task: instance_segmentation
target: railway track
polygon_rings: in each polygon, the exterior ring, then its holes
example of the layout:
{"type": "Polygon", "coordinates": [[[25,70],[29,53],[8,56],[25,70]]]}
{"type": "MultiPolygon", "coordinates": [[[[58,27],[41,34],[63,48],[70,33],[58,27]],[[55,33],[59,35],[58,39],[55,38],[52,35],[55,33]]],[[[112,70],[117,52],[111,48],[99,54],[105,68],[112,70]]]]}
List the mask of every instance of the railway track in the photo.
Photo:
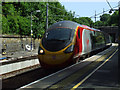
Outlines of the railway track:
{"type": "Polygon", "coordinates": [[[44,77],[57,71],[59,70],[44,70],[44,69],[40,67],[36,69],[35,70],[26,72],[18,75],[17,76],[6,79],[3,79],[2,82],[2,86],[3,90],[5,88],[12,88],[16,89],[29,83],[44,77]]]}
{"type": "Polygon", "coordinates": [[[40,67],[40,65],[37,59],[37,56],[35,55],[36,56],[32,55],[34,56],[29,56],[21,57],[23,56],[16,58],[8,58],[5,60],[0,61],[1,67],[0,65],[1,72],[0,70],[1,77],[2,79],[6,79],[17,75],[28,71],[33,70],[39,67],[40,67]]]}

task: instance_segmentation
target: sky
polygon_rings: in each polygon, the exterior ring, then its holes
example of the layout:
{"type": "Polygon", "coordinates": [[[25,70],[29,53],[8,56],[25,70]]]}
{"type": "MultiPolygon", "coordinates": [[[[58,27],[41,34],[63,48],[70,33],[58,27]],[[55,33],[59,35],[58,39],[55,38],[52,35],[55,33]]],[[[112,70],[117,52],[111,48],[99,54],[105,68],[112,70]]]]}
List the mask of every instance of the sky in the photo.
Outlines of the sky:
{"type": "MultiPolygon", "coordinates": [[[[79,15],[81,17],[90,17],[95,15],[95,10],[96,12],[96,14],[102,13],[101,16],[103,13],[102,14],[103,10],[105,11],[110,9],[110,8],[107,2],[105,1],[107,0],[81,0],[83,1],[79,0],[59,0],[59,2],[63,5],[64,5],[66,10],[69,11],[71,10],[73,12],[74,11],[76,15],[79,15]]],[[[112,8],[118,6],[118,4],[119,0],[108,0],[112,8]]],[[[96,16],[99,17],[96,19],[99,20],[100,19],[99,16],[101,15],[96,16]]],[[[95,18],[90,18],[94,21],[95,21],[95,18]]],[[[108,11],[106,12],[104,12],[108,14],[110,12],[108,11]]],[[[114,8],[117,9],[119,8],[114,8]]]]}

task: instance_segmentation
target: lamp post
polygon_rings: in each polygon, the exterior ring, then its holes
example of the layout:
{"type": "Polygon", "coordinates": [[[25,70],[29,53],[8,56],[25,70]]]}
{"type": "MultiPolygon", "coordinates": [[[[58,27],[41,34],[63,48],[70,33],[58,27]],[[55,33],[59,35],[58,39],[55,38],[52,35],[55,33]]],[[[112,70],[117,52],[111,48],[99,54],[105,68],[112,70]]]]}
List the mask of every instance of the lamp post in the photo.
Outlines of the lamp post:
{"type": "Polygon", "coordinates": [[[48,28],[48,6],[49,6],[47,2],[46,9],[46,32],[48,28]]]}
{"type": "Polygon", "coordinates": [[[31,12],[31,52],[32,50],[32,38],[33,34],[32,25],[33,27],[32,22],[32,14],[35,12],[40,12],[40,10],[35,10],[37,11],[31,12]]]}

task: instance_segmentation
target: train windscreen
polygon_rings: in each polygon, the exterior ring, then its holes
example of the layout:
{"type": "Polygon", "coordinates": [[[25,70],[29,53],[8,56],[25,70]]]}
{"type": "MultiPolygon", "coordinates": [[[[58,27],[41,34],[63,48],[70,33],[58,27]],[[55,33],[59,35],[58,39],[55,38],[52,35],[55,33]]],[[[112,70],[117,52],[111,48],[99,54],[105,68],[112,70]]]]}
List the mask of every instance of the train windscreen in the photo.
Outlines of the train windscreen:
{"type": "Polygon", "coordinates": [[[72,35],[74,31],[73,29],[65,28],[57,28],[50,30],[47,32],[46,31],[45,38],[45,39],[50,40],[70,40],[71,39],[73,35],[72,35]]]}

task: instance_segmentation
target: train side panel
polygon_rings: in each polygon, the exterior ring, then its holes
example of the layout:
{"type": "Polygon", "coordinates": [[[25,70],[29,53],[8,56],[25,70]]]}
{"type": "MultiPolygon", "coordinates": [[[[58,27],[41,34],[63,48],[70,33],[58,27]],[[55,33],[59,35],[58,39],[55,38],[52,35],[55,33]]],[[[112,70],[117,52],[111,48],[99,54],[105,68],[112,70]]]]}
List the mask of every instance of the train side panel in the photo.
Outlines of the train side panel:
{"type": "Polygon", "coordinates": [[[90,35],[91,31],[89,30],[83,29],[82,36],[82,54],[81,55],[87,54],[91,52],[92,47],[90,35]]]}
{"type": "Polygon", "coordinates": [[[91,41],[92,47],[92,51],[93,51],[104,48],[106,45],[106,41],[107,43],[104,33],[97,31],[92,31],[90,34],[91,41]]]}

